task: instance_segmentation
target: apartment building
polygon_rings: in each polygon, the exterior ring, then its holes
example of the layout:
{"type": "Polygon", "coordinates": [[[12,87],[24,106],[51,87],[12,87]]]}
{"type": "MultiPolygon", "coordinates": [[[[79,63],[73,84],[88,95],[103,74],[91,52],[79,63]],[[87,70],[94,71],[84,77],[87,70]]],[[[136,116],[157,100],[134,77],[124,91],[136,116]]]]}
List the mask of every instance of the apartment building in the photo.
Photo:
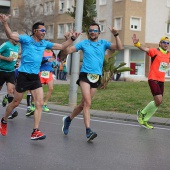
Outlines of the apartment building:
{"type": "MultiPolygon", "coordinates": [[[[109,32],[108,26],[111,27],[114,25],[119,31],[120,37],[122,41],[124,48],[122,51],[120,51],[116,57],[116,64],[123,62],[128,63],[125,65],[134,69],[134,71],[122,73],[122,77],[126,78],[141,79],[147,77],[149,69],[150,62],[150,58],[143,52],[134,47],[131,38],[133,34],[137,34],[139,38],[141,43],[149,47],[158,47],[159,41],[162,36],[170,36],[170,0],[96,0],[97,17],[94,19],[100,24],[101,32],[99,38],[102,39],[103,38],[113,42],[115,41],[114,36],[109,32]]],[[[64,42],[64,33],[74,28],[74,19],[64,13],[71,10],[74,5],[74,0],[11,0],[11,27],[13,27],[19,31],[22,32],[30,33],[32,24],[37,21],[44,21],[47,29],[46,39],[60,43],[64,42]]],[[[82,39],[86,38],[86,34],[82,34],[82,39]]],[[[166,77],[170,77],[170,72],[168,72],[166,77]]]]}
{"type": "MultiPolygon", "coordinates": [[[[3,13],[8,14],[10,11],[10,0],[0,0],[0,13],[3,13]]],[[[0,22],[0,44],[2,44],[5,40],[6,42],[7,38],[5,34],[4,35],[4,31],[2,27],[2,25],[0,22]]]]}

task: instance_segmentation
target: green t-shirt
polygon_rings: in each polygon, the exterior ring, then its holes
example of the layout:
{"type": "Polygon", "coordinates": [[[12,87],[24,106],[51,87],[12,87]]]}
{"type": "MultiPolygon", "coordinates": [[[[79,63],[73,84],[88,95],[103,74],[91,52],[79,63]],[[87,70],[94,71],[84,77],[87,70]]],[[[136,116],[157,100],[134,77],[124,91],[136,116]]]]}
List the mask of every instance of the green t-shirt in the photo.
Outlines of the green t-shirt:
{"type": "Polygon", "coordinates": [[[13,56],[15,59],[12,61],[8,61],[1,59],[0,60],[0,71],[11,72],[15,70],[15,65],[18,58],[18,54],[19,50],[20,47],[18,45],[14,45],[9,41],[4,43],[0,46],[0,54],[5,57],[9,57],[13,56]]]}

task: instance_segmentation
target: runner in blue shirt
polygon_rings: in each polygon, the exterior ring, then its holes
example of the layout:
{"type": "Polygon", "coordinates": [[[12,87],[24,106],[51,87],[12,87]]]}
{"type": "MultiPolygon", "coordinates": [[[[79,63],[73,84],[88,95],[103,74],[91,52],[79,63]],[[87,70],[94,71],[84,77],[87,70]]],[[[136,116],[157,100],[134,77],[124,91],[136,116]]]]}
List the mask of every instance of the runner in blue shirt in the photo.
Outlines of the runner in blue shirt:
{"type": "Polygon", "coordinates": [[[35,23],[32,28],[32,36],[15,34],[12,33],[7,22],[8,18],[10,17],[4,14],[0,14],[0,21],[1,21],[6,33],[7,37],[14,40],[18,42],[20,42],[22,51],[21,56],[21,64],[18,70],[18,75],[16,83],[16,90],[14,94],[14,98],[12,102],[9,104],[7,108],[4,116],[1,120],[1,126],[0,130],[2,135],[5,136],[7,135],[7,120],[9,115],[14,108],[18,106],[23,97],[24,92],[28,90],[31,90],[35,104],[36,108],[34,112],[34,124],[33,131],[31,135],[31,140],[41,140],[46,138],[46,135],[39,130],[39,124],[41,119],[42,107],[44,102],[43,99],[43,91],[41,83],[38,74],[40,70],[40,67],[43,55],[45,49],[62,50],[63,50],[71,44],[80,34],[76,32],[72,33],[72,35],[70,39],[63,43],[62,44],[54,43],[44,40],[44,37],[46,33],[46,29],[45,28],[44,23],[40,22],[35,23]]]}
{"type": "MultiPolygon", "coordinates": [[[[80,72],[79,78],[76,83],[80,86],[82,94],[82,99],[81,103],[77,106],[71,114],[70,116],[63,117],[63,125],[62,130],[65,135],[67,135],[69,131],[69,127],[73,118],[77,116],[81,111],[83,111],[84,121],[86,129],[86,133],[87,141],[90,141],[97,137],[97,133],[92,131],[90,127],[90,109],[92,98],[94,95],[96,91],[97,87],[99,87],[101,79],[102,73],[102,69],[104,60],[105,52],[107,49],[112,50],[120,50],[122,49],[122,45],[118,35],[119,35],[117,30],[113,27],[113,29],[109,28],[113,35],[114,35],[116,42],[116,44],[114,44],[105,40],[98,40],[98,37],[100,33],[100,28],[98,24],[96,23],[92,23],[94,24],[91,24],[88,31],[89,35],[89,39],[88,40],[84,40],[73,46],[65,50],[66,54],[69,54],[77,51],[82,50],[83,54],[83,61],[82,66],[80,72]]],[[[70,36],[66,35],[66,39],[70,36]]]]}

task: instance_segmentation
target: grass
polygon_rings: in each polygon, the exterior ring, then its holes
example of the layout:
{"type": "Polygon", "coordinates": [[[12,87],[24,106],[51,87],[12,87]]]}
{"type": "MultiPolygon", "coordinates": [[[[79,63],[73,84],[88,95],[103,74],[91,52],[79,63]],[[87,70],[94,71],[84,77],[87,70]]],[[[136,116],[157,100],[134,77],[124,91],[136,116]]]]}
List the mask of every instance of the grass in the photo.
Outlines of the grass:
{"type": "MultiPolygon", "coordinates": [[[[153,100],[149,87],[147,82],[123,82],[119,81],[117,82],[110,82],[108,85],[107,89],[103,90],[98,90],[93,99],[91,109],[98,110],[110,111],[114,111],[122,113],[135,114],[138,109],[142,109],[145,106],[151,101],[153,100]]],[[[68,105],[69,95],[69,86],[67,83],[66,85],[62,84],[63,85],[54,85],[54,89],[51,97],[49,102],[52,102],[53,104],[62,105],[68,105]]],[[[170,96],[169,92],[170,86],[170,82],[165,82],[165,85],[163,101],[162,105],[159,108],[154,116],[168,118],[170,117],[170,110],[169,106],[170,102],[170,96]]],[[[81,93],[80,88],[78,88],[78,92],[77,103],[79,103],[81,99],[81,93]]],[[[44,86],[44,92],[48,91],[47,90],[47,86],[44,86]]]]}

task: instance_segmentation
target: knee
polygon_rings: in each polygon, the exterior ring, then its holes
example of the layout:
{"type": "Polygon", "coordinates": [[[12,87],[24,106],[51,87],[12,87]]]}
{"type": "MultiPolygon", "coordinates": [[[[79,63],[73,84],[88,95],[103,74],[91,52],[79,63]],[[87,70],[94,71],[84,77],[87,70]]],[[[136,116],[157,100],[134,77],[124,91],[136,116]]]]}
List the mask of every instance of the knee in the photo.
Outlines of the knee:
{"type": "Polygon", "coordinates": [[[91,106],[91,101],[84,101],[84,107],[86,107],[90,108],[91,106]]]}

